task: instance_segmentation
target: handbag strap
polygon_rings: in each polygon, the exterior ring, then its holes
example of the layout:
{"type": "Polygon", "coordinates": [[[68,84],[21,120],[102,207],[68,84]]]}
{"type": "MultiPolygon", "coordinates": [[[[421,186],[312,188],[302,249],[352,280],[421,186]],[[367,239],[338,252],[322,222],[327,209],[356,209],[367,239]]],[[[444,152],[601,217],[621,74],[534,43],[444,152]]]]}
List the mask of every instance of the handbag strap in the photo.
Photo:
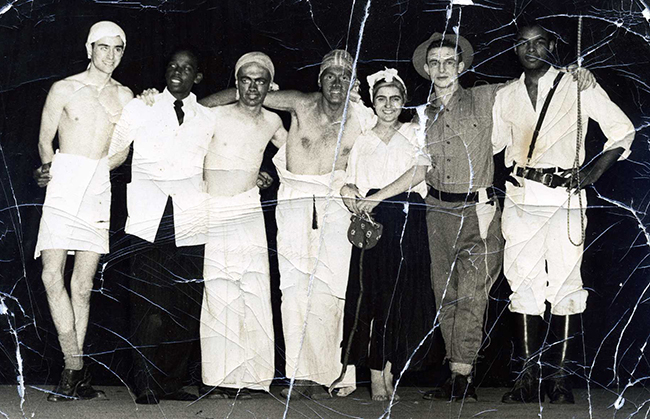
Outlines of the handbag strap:
{"type": "Polygon", "coordinates": [[[526,166],[528,166],[534,151],[535,146],[541,127],[549,106],[551,100],[564,74],[563,72],[559,72],[554,81],[553,85],[548,94],[544,103],[537,122],[530,145],[528,153],[526,166]]]}

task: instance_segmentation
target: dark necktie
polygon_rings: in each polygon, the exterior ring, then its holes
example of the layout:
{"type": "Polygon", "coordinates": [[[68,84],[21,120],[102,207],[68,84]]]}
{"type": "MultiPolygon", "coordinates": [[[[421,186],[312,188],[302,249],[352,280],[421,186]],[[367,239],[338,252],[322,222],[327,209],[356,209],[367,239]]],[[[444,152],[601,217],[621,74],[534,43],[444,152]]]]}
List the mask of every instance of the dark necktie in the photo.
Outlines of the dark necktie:
{"type": "Polygon", "coordinates": [[[181,125],[182,125],[184,118],[184,113],[182,109],[183,103],[181,100],[176,100],[174,103],[174,107],[177,117],[180,126],[181,125]]]}

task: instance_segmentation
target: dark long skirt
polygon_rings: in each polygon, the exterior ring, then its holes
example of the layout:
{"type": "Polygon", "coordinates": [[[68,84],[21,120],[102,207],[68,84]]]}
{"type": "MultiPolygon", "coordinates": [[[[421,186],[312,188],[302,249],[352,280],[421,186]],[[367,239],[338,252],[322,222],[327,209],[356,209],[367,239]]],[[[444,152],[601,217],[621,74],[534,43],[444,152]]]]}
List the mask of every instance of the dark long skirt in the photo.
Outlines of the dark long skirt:
{"type": "MultiPolygon", "coordinates": [[[[360,313],[348,363],[382,371],[387,361],[391,361],[393,374],[397,377],[410,358],[409,370],[425,368],[424,360],[431,347],[431,337],[415,352],[417,347],[433,327],[435,316],[435,302],[430,280],[430,258],[426,224],[426,207],[420,195],[404,193],[378,204],[374,212],[374,219],[383,225],[383,234],[376,247],[365,251],[363,263],[363,290],[360,313]],[[409,203],[408,214],[405,213],[405,203],[409,203]]],[[[353,246],[346,300],[344,322],[343,357],[353,325],[359,293],[359,265],[361,250],[353,246]]]]}

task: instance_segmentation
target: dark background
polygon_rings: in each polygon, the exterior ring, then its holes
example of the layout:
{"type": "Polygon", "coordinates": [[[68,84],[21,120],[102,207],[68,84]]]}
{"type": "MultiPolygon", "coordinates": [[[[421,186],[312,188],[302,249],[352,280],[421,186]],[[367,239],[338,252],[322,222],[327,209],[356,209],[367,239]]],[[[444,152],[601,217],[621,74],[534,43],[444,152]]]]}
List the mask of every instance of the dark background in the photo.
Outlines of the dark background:
{"type": "MultiPolygon", "coordinates": [[[[243,0],[166,2],[159,0],[125,1],[37,0],[15,2],[0,15],[0,49],[3,59],[0,68],[0,324],[0,383],[15,383],[21,358],[27,384],[55,383],[62,367],[62,358],[40,278],[40,262],[32,259],[44,193],[32,180],[31,173],[40,164],[37,147],[40,113],[52,82],[84,70],[87,65],[84,43],[90,26],[98,20],[114,20],[127,34],[126,52],[113,77],[137,93],[148,87],[163,88],[166,57],[176,45],[191,43],[200,49],[204,58],[204,81],[195,91],[199,97],[234,85],[233,70],[238,56],[256,49],[269,53],[276,65],[276,82],[284,89],[316,91],[319,59],[333,48],[347,48],[355,56],[366,0],[264,1],[243,0]]],[[[591,295],[583,319],[585,331],[585,369],[579,373],[595,387],[625,385],[629,379],[640,379],[641,386],[650,369],[643,352],[650,327],[647,262],[650,246],[647,217],[649,181],[646,104],[650,98],[648,90],[648,22],[641,17],[642,4],[634,1],[546,1],[542,2],[476,1],[478,6],[455,8],[447,25],[445,16],[447,1],[372,0],[360,45],[358,71],[364,93],[366,76],[387,66],[397,68],[406,82],[412,106],[425,102],[430,84],[418,76],[410,63],[412,51],[434,31],[452,30],[453,25],[473,44],[476,54],[472,70],[460,80],[466,88],[480,82],[500,82],[519,76],[519,67],[511,50],[516,18],[539,16],[560,38],[556,63],[566,65],[576,60],[577,13],[584,15],[583,51],[590,51],[584,63],[639,130],[630,160],[616,164],[589,192],[590,205],[583,276],[591,295]],[[598,198],[598,193],[620,204],[616,205],[598,198]]],[[[129,269],[128,253],[121,251],[125,213],[125,186],[129,170],[128,166],[113,172],[112,253],[104,259],[105,270],[97,276],[85,351],[99,364],[92,368],[96,384],[121,384],[129,375],[128,312],[125,274],[129,269]]],[[[484,348],[479,361],[477,378],[480,385],[504,385],[509,378],[511,351],[507,305],[508,287],[502,277],[492,290],[484,348]]],[[[273,216],[276,185],[264,194],[277,315],[279,298],[273,216]]],[[[437,369],[406,375],[404,384],[428,386],[440,379],[437,369]]],[[[590,128],[590,157],[596,153],[602,137],[595,125],[590,128]]],[[[277,376],[283,373],[282,340],[278,334],[277,376]]],[[[442,355],[439,344],[431,356],[440,363],[442,355]]],[[[275,150],[267,150],[266,168],[275,150]]],[[[281,330],[276,316],[276,334],[281,330]]]]}

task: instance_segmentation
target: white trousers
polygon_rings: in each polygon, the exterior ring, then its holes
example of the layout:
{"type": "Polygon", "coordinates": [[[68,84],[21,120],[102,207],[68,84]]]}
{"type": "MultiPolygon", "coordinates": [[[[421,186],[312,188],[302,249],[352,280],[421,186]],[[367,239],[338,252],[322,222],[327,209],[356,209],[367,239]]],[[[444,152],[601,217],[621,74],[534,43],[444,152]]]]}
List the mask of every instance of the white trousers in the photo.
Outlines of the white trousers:
{"type": "MultiPolygon", "coordinates": [[[[567,191],[562,188],[553,189],[533,181],[517,179],[524,184],[521,188],[507,183],[507,192],[502,219],[502,231],[506,242],[504,252],[504,272],[512,290],[510,308],[512,312],[531,315],[544,315],[546,300],[551,304],[551,313],[555,315],[570,315],[585,312],[588,293],[583,287],[580,270],[584,245],[574,246],[569,240],[567,222],[567,210],[569,214],[569,225],[571,237],[574,242],[581,241],[581,230],[580,213],[577,194],[571,197],[571,210],[567,208],[567,191]]],[[[583,190],[583,204],[586,209],[586,197],[583,190]]]]}

